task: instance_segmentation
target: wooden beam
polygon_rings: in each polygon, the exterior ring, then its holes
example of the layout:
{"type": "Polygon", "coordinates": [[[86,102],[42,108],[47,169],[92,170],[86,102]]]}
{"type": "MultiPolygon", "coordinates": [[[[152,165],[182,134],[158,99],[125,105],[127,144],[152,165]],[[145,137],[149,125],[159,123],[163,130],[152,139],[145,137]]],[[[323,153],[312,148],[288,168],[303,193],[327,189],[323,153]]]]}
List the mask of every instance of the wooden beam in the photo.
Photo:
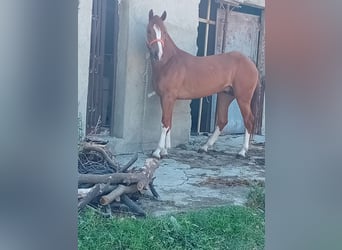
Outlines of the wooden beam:
{"type": "Polygon", "coordinates": [[[212,20],[201,18],[199,18],[199,22],[205,23],[208,24],[215,25],[216,23],[217,22],[212,20]]]}

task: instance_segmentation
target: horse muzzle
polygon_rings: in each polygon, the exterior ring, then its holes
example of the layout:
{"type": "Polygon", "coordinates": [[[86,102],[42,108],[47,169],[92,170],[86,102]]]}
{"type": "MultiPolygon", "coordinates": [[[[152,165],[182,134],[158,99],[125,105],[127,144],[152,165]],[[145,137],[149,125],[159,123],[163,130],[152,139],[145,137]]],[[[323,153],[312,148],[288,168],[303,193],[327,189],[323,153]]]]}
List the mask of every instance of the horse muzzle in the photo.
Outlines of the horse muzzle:
{"type": "Polygon", "coordinates": [[[155,51],[152,55],[152,57],[154,61],[158,61],[159,60],[158,51],[155,51]]]}
{"type": "Polygon", "coordinates": [[[151,57],[153,61],[158,61],[159,59],[158,53],[158,49],[154,49],[150,47],[149,46],[150,57],[151,57]]]}

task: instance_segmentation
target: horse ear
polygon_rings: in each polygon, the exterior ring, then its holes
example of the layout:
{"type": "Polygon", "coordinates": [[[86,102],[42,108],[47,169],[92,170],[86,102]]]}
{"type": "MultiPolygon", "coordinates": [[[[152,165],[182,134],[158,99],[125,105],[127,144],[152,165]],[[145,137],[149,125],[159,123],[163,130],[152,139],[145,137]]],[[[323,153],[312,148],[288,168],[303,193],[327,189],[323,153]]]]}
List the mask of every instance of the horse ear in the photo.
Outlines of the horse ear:
{"type": "Polygon", "coordinates": [[[151,20],[153,16],[153,12],[152,8],[149,12],[149,20],[151,20]]]}
{"type": "Polygon", "coordinates": [[[167,15],[166,11],[164,11],[161,17],[162,20],[164,21],[165,20],[167,15]]]}

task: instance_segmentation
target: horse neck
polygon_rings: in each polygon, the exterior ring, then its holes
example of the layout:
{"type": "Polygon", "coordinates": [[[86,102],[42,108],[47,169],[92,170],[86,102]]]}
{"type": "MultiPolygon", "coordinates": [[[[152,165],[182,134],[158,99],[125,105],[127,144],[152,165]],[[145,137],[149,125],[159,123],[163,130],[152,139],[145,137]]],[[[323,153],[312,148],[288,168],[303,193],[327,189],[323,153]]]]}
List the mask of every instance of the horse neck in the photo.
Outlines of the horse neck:
{"type": "Polygon", "coordinates": [[[166,52],[170,55],[172,56],[173,55],[178,53],[179,51],[179,49],[176,45],[172,39],[169,35],[170,34],[166,33],[165,44],[165,52],[166,52]]]}
{"type": "Polygon", "coordinates": [[[173,56],[178,54],[180,50],[175,44],[174,42],[168,34],[167,32],[165,35],[163,53],[162,60],[157,63],[160,64],[164,64],[168,62],[170,58],[174,57],[173,56]]]}

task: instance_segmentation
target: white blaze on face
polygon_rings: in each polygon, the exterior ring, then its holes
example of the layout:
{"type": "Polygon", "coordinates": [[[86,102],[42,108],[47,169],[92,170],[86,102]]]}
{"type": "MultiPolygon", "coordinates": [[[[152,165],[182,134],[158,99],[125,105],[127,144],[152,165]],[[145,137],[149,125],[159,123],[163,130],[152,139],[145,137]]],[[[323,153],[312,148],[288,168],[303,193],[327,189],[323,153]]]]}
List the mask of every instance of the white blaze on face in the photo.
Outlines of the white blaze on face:
{"type": "MultiPolygon", "coordinates": [[[[158,27],[155,23],[153,26],[153,28],[156,34],[156,39],[161,39],[161,31],[159,27],[159,25],[158,27]]],[[[157,42],[158,46],[158,56],[159,60],[160,60],[163,54],[163,52],[162,43],[159,41],[157,42]]]]}

